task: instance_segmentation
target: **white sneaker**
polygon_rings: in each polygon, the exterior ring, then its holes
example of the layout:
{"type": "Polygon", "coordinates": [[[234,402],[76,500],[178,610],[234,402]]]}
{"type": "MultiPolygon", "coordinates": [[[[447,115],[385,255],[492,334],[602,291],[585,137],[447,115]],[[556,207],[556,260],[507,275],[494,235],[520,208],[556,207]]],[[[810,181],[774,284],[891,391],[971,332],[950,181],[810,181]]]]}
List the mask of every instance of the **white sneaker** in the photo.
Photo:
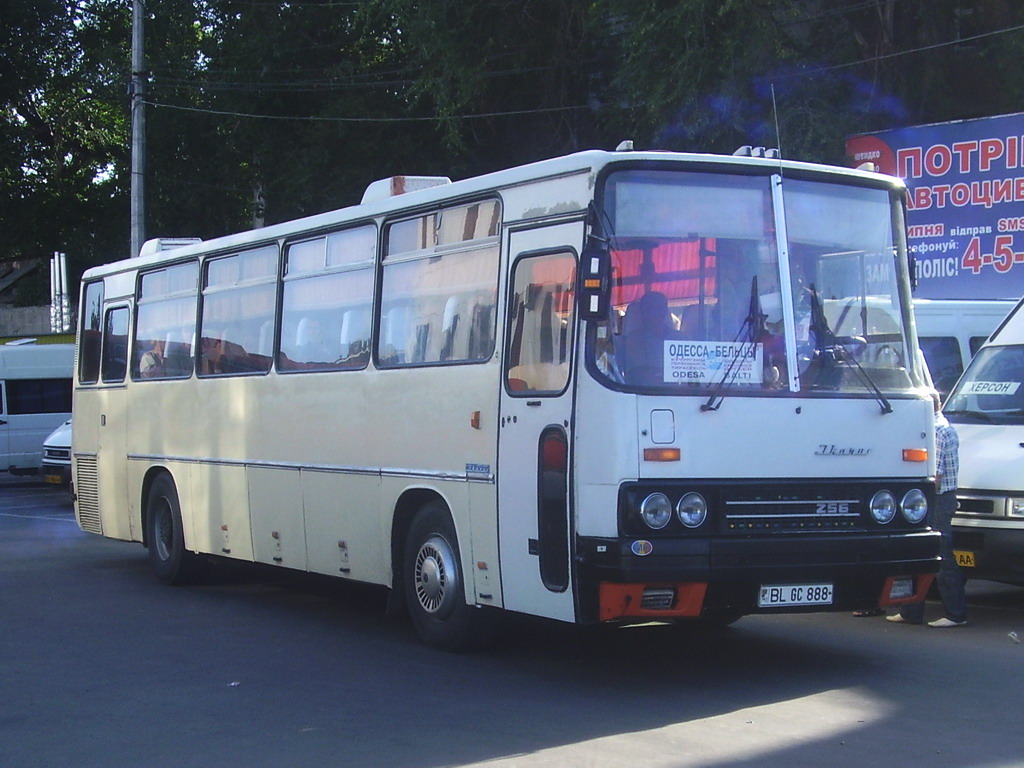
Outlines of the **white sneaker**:
{"type": "Polygon", "coordinates": [[[967,621],[955,621],[944,617],[930,622],[929,621],[928,626],[936,628],[944,628],[957,627],[966,625],[967,621]]]}
{"type": "Polygon", "coordinates": [[[904,617],[899,613],[894,613],[886,616],[886,620],[890,622],[898,623],[915,624],[919,624],[922,622],[916,622],[910,621],[904,617]]]}

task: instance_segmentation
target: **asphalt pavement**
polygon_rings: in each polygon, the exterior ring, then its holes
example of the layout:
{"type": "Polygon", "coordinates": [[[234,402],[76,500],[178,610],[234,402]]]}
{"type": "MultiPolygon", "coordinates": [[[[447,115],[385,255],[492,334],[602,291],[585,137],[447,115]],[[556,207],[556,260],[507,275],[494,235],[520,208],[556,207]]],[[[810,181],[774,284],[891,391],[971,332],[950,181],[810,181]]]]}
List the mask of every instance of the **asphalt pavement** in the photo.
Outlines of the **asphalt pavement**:
{"type": "Polygon", "coordinates": [[[446,766],[730,767],[955,766],[1024,766],[1024,729],[1020,727],[1024,663],[1024,589],[985,582],[969,583],[970,625],[941,631],[837,614],[748,616],[726,631],[706,634],[660,626],[588,629],[524,618],[510,622],[503,643],[487,652],[462,655],[440,653],[419,645],[406,622],[384,616],[385,591],[261,566],[222,562],[203,585],[164,587],[152,577],[143,547],[83,533],[75,525],[66,494],[30,478],[0,477],[0,768],[87,766],[381,766],[407,768],[446,766]]]}

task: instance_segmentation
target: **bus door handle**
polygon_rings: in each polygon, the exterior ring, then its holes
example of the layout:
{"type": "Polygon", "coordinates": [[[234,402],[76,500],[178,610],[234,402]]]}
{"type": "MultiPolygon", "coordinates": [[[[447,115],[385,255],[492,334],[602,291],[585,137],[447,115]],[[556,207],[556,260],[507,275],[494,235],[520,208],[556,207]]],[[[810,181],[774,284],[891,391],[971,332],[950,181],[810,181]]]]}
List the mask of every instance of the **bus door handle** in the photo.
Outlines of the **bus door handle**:
{"type": "Polygon", "coordinates": [[[541,406],[542,402],[541,400],[531,400],[526,402],[527,407],[537,407],[541,406]]]}
{"type": "Polygon", "coordinates": [[[6,425],[8,422],[6,420],[2,419],[0,419],[0,425],[6,425]]]}

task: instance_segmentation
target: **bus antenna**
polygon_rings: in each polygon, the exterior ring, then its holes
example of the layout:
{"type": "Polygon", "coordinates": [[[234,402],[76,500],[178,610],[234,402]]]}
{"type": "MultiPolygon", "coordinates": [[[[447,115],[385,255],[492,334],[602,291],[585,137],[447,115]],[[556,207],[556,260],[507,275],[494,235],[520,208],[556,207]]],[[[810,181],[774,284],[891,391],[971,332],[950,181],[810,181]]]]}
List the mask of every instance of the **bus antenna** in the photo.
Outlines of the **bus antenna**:
{"type": "Polygon", "coordinates": [[[774,83],[771,83],[770,87],[771,89],[773,115],[776,137],[776,146],[781,165],[782,151],[782,145],[776,98],[774,83]]]}

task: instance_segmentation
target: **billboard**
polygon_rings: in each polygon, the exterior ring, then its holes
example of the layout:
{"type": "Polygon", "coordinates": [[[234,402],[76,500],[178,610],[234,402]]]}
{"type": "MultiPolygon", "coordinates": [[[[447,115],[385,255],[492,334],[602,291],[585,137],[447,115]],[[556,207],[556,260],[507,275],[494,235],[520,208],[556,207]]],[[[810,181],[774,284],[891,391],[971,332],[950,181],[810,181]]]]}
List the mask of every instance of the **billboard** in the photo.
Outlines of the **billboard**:
{"type": "Polygon", "coordinates": [[[1024,112],[1002,116],[902,128],[851,137],[847,142],[847,154],[856,166],[864,162],[875,162],[881,172],[903,177],[908,187],[908,243],[915,258],[918,282],[915,297],[938,299],[1019,299],[1024,293],[1024,112]]]}

